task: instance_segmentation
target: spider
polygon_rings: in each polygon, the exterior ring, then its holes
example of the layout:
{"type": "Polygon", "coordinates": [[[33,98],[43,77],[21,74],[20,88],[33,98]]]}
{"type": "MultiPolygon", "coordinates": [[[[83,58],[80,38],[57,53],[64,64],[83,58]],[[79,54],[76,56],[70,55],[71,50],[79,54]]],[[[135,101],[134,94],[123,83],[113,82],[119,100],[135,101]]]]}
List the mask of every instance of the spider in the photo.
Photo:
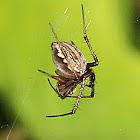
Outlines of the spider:
{"type": "Polygon", "coordinates": [[[42,73],[43,73],[48,76],[56,80],[57,80],[57,88],[54,88],[49,79],[48,77],[48,81],[53,90],[56,92],[61,99],[65,99],[66,97],[77,98],[77,99],[73,108],[71,112],[63,114],[46,116],[47,117],[58,117],[63,116],[70,115],[75,113],[77,109],[81,98],[90,98],[94,97],[94,88],[95,74],[93,70],[92,71],[92,67],[97,66],[99,62],[98,61],[97,57],[94,52],[87,36],[86,31],[85,20],[83,4],[81,5],[82,9],[83,27],[84,38],[89,48],[94,60],[94,62],[86,62],[86,59],[82,53],[75,45],[73,41],[70,43],[63,41],[59,41],[59,40],[55,31],[50,23],[49,24],[55,37],[57,41],[52,43],[51,45],[52,49],[52,55],[54,64],[56,65],[57,69],[55,72],[58,76],[55,76],[41,70],[37,70],[42,73]],[[91,88],[91,94],[88,96],[82,96],[83,91],[85,87],[86,86],[87,86],[91,88]],[[81,86],[78,96],[70,96],[76,92],[76,88],[79,83],[81,86]],[[89,85],[86,84],[86,80],[89,76],[89,85]]]}

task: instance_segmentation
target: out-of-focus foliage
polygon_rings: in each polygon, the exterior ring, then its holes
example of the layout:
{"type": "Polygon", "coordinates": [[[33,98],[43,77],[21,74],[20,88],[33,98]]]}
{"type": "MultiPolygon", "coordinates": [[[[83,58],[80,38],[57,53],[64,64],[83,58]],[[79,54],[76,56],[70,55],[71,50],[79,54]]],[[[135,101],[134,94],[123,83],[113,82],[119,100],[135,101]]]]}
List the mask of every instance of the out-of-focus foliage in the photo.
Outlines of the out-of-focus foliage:
{"type": "Polygon", "coordinates": [[[134,7],[134,15],[133,19],[134,17],[134,23],[133,21],[134,25],[134,39],[135,45],[140,51],[140,1],[139,0],[135,0],[134,7]]]}
{"type": "MultiPolygon", "coordinates": [[[[1,63],[0,73],[0,139],[5,139],[12,127],[9,139],[40,139],[38,140],[55,139],[79,139],[112,140],[140,140],[140,113],[139,109],[140,105],[140,53],[136,46],[139,46],[139,40],[135,43],[134,25],[137,31],[139,26],[135,26],[134,10],[134,1],[130,0],[108,0],[104,1],[88,0],[67,1],[57,0],[50,1],[46,0],[26,0],[22,1],[12,0],[0,1],[0,65],[1,63]],[[86,24],[90,23],[87,29],[87,34],[100,62],[99,67],[93,68],[96,74],[95,93],[94,99],[82,99],[75,115],[57,118],[45,118],[46,115],[65,113],[71,110],[75,102],[75,99],[68,99],[62,100],[58,98],[56,94],[50,86],[47,80],[47,76],[37,72],[37,69],[41,69],[55,75],[56,66],[53,63],[51,55],[51,44],[55,39],[48,23],[51,22],[60,40],[69,42],[72,40],[76,45],[84,54],[88,61],[94,61],[87,46],[83,38],[82,24],[81,3],[85,4],[84,5],[86,20],[86,24]],[[15,123],[12,129],[14,120],[15,123]]],[[[87,95],[90,94],[90,89],[86,88],[83,94],[87,95]]],[[[55,87],[56,81],[51,79],[51,81],[55,87]]],[[[138,39],[140,34],[136,34],[138,39]]],[[[76,93],[78,95],[79,86],[76,93]]]]}

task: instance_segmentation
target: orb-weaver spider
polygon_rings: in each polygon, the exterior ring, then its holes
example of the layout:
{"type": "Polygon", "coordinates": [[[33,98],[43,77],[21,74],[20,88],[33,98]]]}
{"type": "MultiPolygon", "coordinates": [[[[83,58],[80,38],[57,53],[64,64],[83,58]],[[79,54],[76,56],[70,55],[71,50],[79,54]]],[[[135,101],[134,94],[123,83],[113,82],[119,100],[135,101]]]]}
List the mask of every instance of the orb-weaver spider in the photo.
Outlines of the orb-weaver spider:
{"type": "Polygon", "coordinates": [[[72,40],[71,43],[70,43],[62,41],[59,41],[58,37],[51,24],[49,23],[53,33],[57,41],[52,43],[51,48],[52,46],[52,54],[54,63],[58,69],[55,71],[58,76],[55,76],[41,70],[37,70],[43,73],[56,80],[57,80],[57,88],[54,88],[49,79],[48,80],[49,84],[58,95],[61,99],[65,99],[66,97],[77,98],[77,99],[73,108],[71,112],[63,114],[57,115],[45,116],[48,117],[56,117],[70,115],[75,113],[79,104],[81,98],[90,98],[94,97],[94,88],[95,74],[91,67],[93,67],[98,65],[98,60],[92,48],[86,33],[85,19],[83,5],[82,3],[82,10],[83,26],[84,38],[87,44],[94,59],[94,62],[86,62],[86,59],[82,53],[75,45],[72,40]],[[87,86],[91,88],[91,95],[87,96],[82,96],[83,91],[85,87],[86,86],[87,86]],[[81,87],[78,96],[70,96],[75,93],[76,89],[76,88],[78,84],[81,84],[81,87]],[[89,81],[89,85],[86,85],[86,79],[89,77],[90,83],[89,81]]]}

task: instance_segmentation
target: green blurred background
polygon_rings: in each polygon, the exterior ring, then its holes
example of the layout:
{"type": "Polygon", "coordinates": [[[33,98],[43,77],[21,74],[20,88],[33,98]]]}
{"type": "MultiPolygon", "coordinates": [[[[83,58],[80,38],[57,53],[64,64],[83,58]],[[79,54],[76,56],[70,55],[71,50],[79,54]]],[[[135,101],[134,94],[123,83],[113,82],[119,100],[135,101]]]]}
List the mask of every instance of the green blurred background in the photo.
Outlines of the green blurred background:
{"type": "MultiPolygon", "coordinates": [[[[93,140],[140,140],[140,25],[140,1],[138,0],[97,0],[73,0],[69,1],[55,0],[6,0],[4,1],[0,0],[0,7],[0,89],[0,139],[17,140],[66,140],[76,139],[80,140],[84,139],[93,140]],[[90,23],[87,33],[94,50],[95,50],[101,65],[93,69],[96,74],[95,90],[96,96],[92,99],[82,99],[75,115],[56,118],[45,118],[46,115],[65,113],[71,110],[75,102],[75,99],[68,99],[62,100],[58,98],[56,94],[49,85],[46,76],[38,72],[37,69],[41,69],[55,75],[56,68],[52,61],[51,44],[55,39],[50,28],[48,23],[51,22],[60,40],[70,42],[72,39],[76,45],[84,54],[88,61],[94,61],[83,38],[82,24],[81,3],[83,3],[86,17],[86,24],[90,23]]],[[[86,88],[83,94],[87,95],[90,94],[90,89],[86,88]]],[[[51,79],[54,86],[57,81],[51,79]]],[[[78,86],[76,95],[78,93],[78,86]]]]}

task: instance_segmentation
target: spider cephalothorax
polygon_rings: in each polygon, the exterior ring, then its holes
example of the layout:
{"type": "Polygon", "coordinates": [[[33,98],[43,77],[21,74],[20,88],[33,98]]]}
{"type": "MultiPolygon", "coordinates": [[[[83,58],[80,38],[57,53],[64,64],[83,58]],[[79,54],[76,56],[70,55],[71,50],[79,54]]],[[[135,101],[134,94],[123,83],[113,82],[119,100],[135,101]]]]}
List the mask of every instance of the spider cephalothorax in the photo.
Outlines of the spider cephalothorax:
{"type": "Polygon", "coordinates": [[[37,70],[51,77],[52,78],[57,80],[57,85],[55,89],[48,78],[48,81],[50,85],[58,95],[59,97],[63,99],[67,97],[77,98],[76,102],[71,112],[64,114],[48,116],[45,117],[56,117],[68,115],[73,114],[75,113],[78,106],[81,98],[89,98],[94,97],[94,88],[95,74],[93,70],[91,68],[98,65],[98,60],[95,54],[87,37],[85,24],[84,11],[83,6],[82,4],[82,8],[83,26],[84,38],[89,48],[94,59],[94,62],[86,62],[86,59],[82,53],[75,45],[72,40],[71,43],[60,41],[59,40],[51,24],[49,23],[53,33],[57,41],[58,42],[53,42],[51,46],[52,48],[52,55],[54,63],[58,69],[55,71],[58,76],[55,76],[41,70],[37,70]],[[91,88],[91,95],[87,96],[82,96],[83,91],[85,86],[87,86],[91,88]],[[78,96],[70,96],[75,93],[76,89],[76,88],[78,84],[81,84],[81,87],[78,96]],[[89,77],[90,82],[89,85],[86,85],[86,79],[89,77]]]}

